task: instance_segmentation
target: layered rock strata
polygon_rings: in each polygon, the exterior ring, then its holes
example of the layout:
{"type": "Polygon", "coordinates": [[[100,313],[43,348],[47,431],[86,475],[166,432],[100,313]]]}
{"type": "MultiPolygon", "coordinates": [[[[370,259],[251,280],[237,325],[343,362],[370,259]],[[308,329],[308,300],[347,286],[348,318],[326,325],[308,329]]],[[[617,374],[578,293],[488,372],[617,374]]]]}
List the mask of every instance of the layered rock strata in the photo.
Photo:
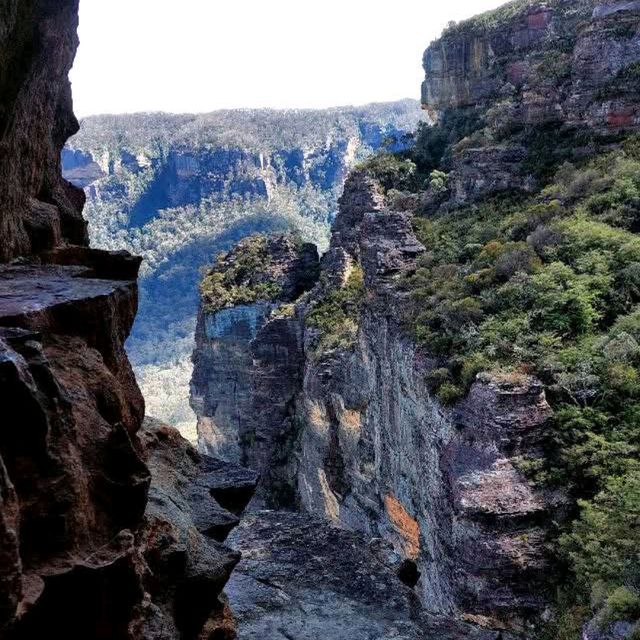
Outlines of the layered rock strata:
{"type": "Polygon", "coordinates": [[[4,266],[0,270],[0,396],[6,409],[0,453],[2,463],[3,539],[2,624],[8,638],[36,638],[52,629],[71,637],[147,638],[210,637],[217,628],[218,637],[233,637],[230,616],[218,598],[239,555],[221,546],[253,492],[258,477],[209,458],[202,458],[174,429],[153,423],[140,433],[144,405],[122,346],[135,316],[137,259],[84,249],[58,249],[50,257],[59,263],[84,261],[84,266],[36,263],[4,266]]]}
{"type": "Polygon", "coordinates": [[[553,137],[553,155],[566,154],[567,159],[578,158],[596,141],[611,142],[620,131],[637,130],[640,125],[637,73],[640,60],[640,7],[635,2],[583,0],[555,0],[551,2],[513,3],[451,27],[425,50],[423,61],[426,76],[422,88],[423,107],[437,120],[453,110],[472,112],[479,122],[477,131],[453,149],[451,183],[456,202],[465,202],[499,190],[519,189],[532,190],[536,185],[536,176],[531,173],[531,150],[548,154],[540,146],[543,139],[553,137]]]}

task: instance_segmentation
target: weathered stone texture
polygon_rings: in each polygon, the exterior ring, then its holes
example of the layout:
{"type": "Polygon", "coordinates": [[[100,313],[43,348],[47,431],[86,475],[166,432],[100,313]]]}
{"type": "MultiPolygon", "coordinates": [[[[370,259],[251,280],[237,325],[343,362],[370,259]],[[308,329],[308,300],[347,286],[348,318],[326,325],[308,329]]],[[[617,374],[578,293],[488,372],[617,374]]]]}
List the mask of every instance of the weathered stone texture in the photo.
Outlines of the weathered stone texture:
{"type": "Polygon", "coordinates": [[[403,583],[386,561],[393,555],[379,540],[371,543],[358,534],[334,527],[322,520],[308,514],[260,511],[247,517],[231,537],[232,544],[242,551],[243,557],[228,585],[229,599],[237,619],[239,637],[245,640],[281,640],[293,638],[297,640],[316,640],[321,637],[336,640],[386,640],[392,638],[407,640],[500,640],[509,640],[510,636],[497,631],[485,630],[444,617],[427,615],[421,607],[414,591],[403,583]]]}
{"type": "Polygon", "coordinates": [[[67,77],[73,61],[77,44],[78,0],[62,0],[58,3],[39,0],[7,0],[0,9],[0,200],[2,211],[0,215],[0,262],[65,243],[87,244],[86,224],[81,215],[84,194],[62,179],[60,171],[60,151],[67,138],[78,130],[78,125],[71,108],[71,88],[67,77]]]}
{"type": "MultiPolygon", "coordinates": [[[[27,637],[48,627],[88,633],[93,625],[99,625],[98,598],[113,588],[122,570],[123,585],[135,585],[131,530],[139,524],[145,509],[149,477],[136,436],[145,408],[124,352],[124,342],[133,321],[136,305],[136,280],[110,280],[97,277],[89,267],[33,266],[4,266],[0,271],[0,395],[5,406],[0,451],[8,480],[15,489],[18,515],[11,535],[18,545],[16,568],[22,586],[15,592],[17,608],[7,611],[2,623],[12,623],[14,637],[27,637]],[[62,600],[63,589],[85,591],[80,601],[62,600]],[[123,575],[132,570],[131,583],[123,575]],[[74,615],[78,605],[85,615],[74,615]]],[[[120,609],[112,612],[115,636],[120,637],[128,621],[120,609]]],[[[114,599],[113,607],[131,606],[114,599]]]]}
{"type": "Polygon", "coordinates": [[[67,76],[77,45],[78,0],[8,0],[0,4],[0,382],[0,637],[15,640],[49,637],[121,640],[211,638],[226,640],[236,637],[229,612],[219,596],[239,556],[221,545],[255,488],[256,476],[200,456],[172,428],[150,424],[141,442],[139,435],[145,407],[124,349],[137,309],[137,276],[140,259],[123,252],[113,253],[88,249],[82,210],[84,195],[60,176],[60,152],[67,137],[77,130],[67,76]]]}
{"type": "MultiPolygon", "coordinates": [[[[562,507],[562,498],[538,491],[517,469],[518,455],[538,456],[550,410],[540,384],[532,378],[479,378],[465,401],[452,411],[441,406],[430,394],[425,380],[432,364],[420,353],[404,328],[404,309],[408,303],[399,285],[416,269],[416,260],[425,250],[413,233],[410,214],[386,208],[375,183],[357,172],[346,184],[329,251],[323,256],[321,278],[315,288],[299,300],[294,318],[257,324],[247,338],[245,320],[229,323],[228,330],[245,340],[239,370],[207,369],[202,356],[213,343],[199,342],[195,356],[203,364],[199,388],[205,389],[207,380],[215,402],[224,401],[220,391],[225,384],[234,384],[233,398],[260,397],[260,405],[241,421],[246,425],[255,415],[269,421],[269,433],[293,433],[285,447],[274,438],[247,439],[241,444],[243,460],[276,460],[284,471],[276,481],[263,482],[261,494],[268,503],[286,494],[305,511],[370,538],[382,539],[394,549],[396,571],[406,562],[415,568],[412,584],[425,610],[438,615],[463,615],[497,628],[507,623],[517,628],[544,611],[550,595],[545,573],[548,568],[544,547],[549,516],[562,507]],[[354,346],[317,353],[317,329],[305,326],[305,312],[328,292],[344,286],[356,264],[364,270],[365,302],[358,319],[358,335],[354,346]],[[260,344],[279,345],[283,352],[293,349],[302,362],[296,365],[295,374],[283,382],[284,368],[277,377],[264,376],[254,353],[260,344]],[[283,414],[280,398],[285,387],[289,412],[283,414]]],[[[241,430],[230,422],[224,439],[240,441],[241,430]]]]}
{"type": "Polygon", "coordinates": [[[147,567],[142,581],[148,595],[138,607],[139,618],[136,622],[136,637],[165,639],[182,638],[212,638],[223,640],[235,638],[235,629],[226,602],[220,594],[241,554],[222,545],[231,530],[239,524],[238,514],[242,513],[252,496],[257,482],[257,474],[201,455],[172,428],[147,418],[141,437],[148,455],[148,463],[153,479],[150,489],[144,525],[138,534],[141,551],[147,567]]]}
{"type": "MultiPolygon", "coordinates": [[[[426,74],[422,94],[423,107],[436,118],[444,112],[457,109],[472,109],[482,117],[481,132],[463,142],[453,153],[450,182],[456,203],[462,203],[496,192],[515,189],[526,191],[534,189],[537,183],[526,167],[528,139],[548,126],[567,130],[589,130],[592,135],[611,136],[622,131],[637,130],[640,125],[640,87],[636,69],[640,61],[640,7],[634,2],[597,2],[593,0],[555,0],[530,4],[517,11],[504,7],[474,20],[453,26],[427,48],[423,61],[426,74]]],[[[558,146],[563,143],[558,134],[558,146]]]]}
{"type": "MultiPolygon", "coordinates": [[[[198,417],[198,440],[200,450],[255,469],[263,476],[258,495],[274,506],[291,506],[296,498],[290,489],[290,457],[292,442],[297,435],[292,407],[301,381],[304,362],[302,328],[293,311],[293,302],[316,282],[319,268],[317,250],[311,245],[299,245],[287,235],[268,238],[269,264],[264,273],[256,271],[249,275],[252,286],[259,282],[277,285],[279,293],[276,301],[261,301],[210,312],[205,303],[198,316],[192,385],[191,403],[198,417]],[[282,305],[291,305],[287,311],[282,305]]],[[[246,247],[242,244],[218,263],[219,269],[231,269],[246,247]]]]}

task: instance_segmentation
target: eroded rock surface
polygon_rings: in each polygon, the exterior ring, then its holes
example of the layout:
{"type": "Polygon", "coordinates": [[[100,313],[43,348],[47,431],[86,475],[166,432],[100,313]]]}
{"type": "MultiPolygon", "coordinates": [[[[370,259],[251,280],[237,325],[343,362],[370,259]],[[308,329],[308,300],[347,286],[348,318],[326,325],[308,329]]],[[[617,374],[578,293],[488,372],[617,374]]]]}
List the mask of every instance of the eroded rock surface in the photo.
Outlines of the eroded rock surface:
{"type": "Polygon", "coordinates": [[[379,540],[369,543],[366,539],[354,533],[334,527],[319,519],[299,513],[261,511],[246,517],[230,539],[234,547],[242,551],[243,557],[227,586],[227,594],[237,620],[239,640],[315,640],[320,637],[336,640],[422,640],[429,638],[440,640],[495,640],[509,637],[494,631],[485,631],[458,621],[426,615],[414,591],[401,582],[397,574],[399,558],[379,540]]]}
{"type": "MultiPolygon", "coordinates": [[[[151,421],[138,438],[144,407],[122,345],[135,315],[136,280],[104,279],[104,261],[108,261],[110,273],[129,271],[134,278],[138,262],[123,256],[119,268],[111,268],[117,257],[97,253],[96,265],[68,266],[38,264],[0,267],[0,395],[5,411],[0,446],[2,493],[2,623],[8,638],[37,638],[53,629],[70,637],[147,638],[195,637],[206,630],[233,638],[231,619],[218,596],[240,556],[221,545],[252,495],[257,475],[201,456],[172,428],[151,421]]],[[[58,262],[76,261],[72,257],[57,255],[58,262]]],[[[94,253],[83,251],[87,261],[94,253]]]]}
{"type": "MultiPolygon", "coordinates": [[[[535,487],[518,469],[518,457],[539,458],[550,411],[540,382],[528,376],[479,377],[465,400],[452,410],[444,407],[431,395],[426,380],[433,364],[419,351],[404,327],[406,304],[401,282],[415,270],[416,260],[425,250],[413,233],[410,214],[388,209],[374,182],[358,172],[347,181],[329,251],[323,256],[321,277],[315,288],[298,300],[288,326],[298,327],[291,333],[275,322],[258,324],[247,342],[253,350],[265,340],[299,349],[302,335],[303,370],[287,380],[291,413],[277,426],[278,390],[284,384],[280,378],[255,378],[254,360],[234,378],[236,398],[259,385],[274,384],[261,395],[261,415],[271,414],[273,433],[284,433],[292,422],[296,425],[295,438],[289,440],[281,484],[267,482],[261,487],[267,501],[283,494],[282,482],[302,510],[370,539],[383,539],[414,574],[410,581],[423,610],[442,615],[463,615],[490,628],[501,629],[506,624],[522,630],[543,612],[551,597],[545,544],[550,520],[564,506],[563,496],[547,494],[535,487]],[[309,324],[308,318],[335,299],[340,290],[360,298],[342,324],[356,323],[356,334],[344,334],[341,325],[330,329],[341,338],[328,340],[326,326],[309,324]],[[352,275],[362,271],[362,290],[349,289],[352,275]]],[[[247,457],[271,447],[271,456],[282,455],[278,442],[244,442],[247,457]]],[[[219,348],[215,339],[207,347],[215,360],[219,348]]],[[[210,390],[219,386],[219,373],[209,378],[210,390]]],[[[230,322],[229,331],[239,331],[243,324],[230,322]]],[[[205,388],[206,368],[201,368],[201,388],[205,388]]]]}
{"type": "Polygon", "coordinates": [[[215,293],[207,297],[199,315],[196,336],[198,347],[195,351],[191,403],[198,416],[198,441],[200,450],[255,469],[263,475],[260,494],[273,506],[291,505],[295,497],[290,490],[290,452],[297,432],[293,414],[293,403],[302,379],[304,359],[301,325],[295,317],[292,303],[303,293],[313,286],[318,277],[319,265],[316,248],[287,236],[276,236],[267,240],[251,239],[244,241],[217,263],[213,275],[232,279],[225,285],[242,297],[239,305],[220,308],[209,305],[216,302],[215,293]],[[258,259],[250,263],[245,257],[257,251],[255,244],[260,244],[258,259]]]}
{"type": "Polygon", "coordinates": [[[64,242],[83,244],[87,243],[86,224],[81,214],[84,198],[82,191],[72,186],[61,177],[60,152],[67,138],[79,129],[72,110],[71,89],[67,76],[72,64],[77,46],[78,0],[64,0],[54,3],[35,0],[7,0],[0,11],[0,202],[3,206],[0,221],[0,263],[22,255],[52,248],[64,242]]]}
{"type": "MultiPolygon", "coordinates": [[[[16,492],[18,514],[12,534],[18,549],[14,567],[22,587],[16,591],[16,608],[6,611],[5,623],[19,617],[18,638],[35,632],[43,621],[63,629],[73,617],[73,602],[63,603],[62,589],[73,589],[85,576],[89,584],[100,569],[121,564],[132,546],[130,529],[138,525],[145,509],[149,477],[136,436],[145,408],[124,351],[124,343],[136,311],[136,280],[108,280],[95,277],[90,267],[67,267],[42,265],[0,267],[0,317],[2,357],[0,392],[6,410],[0,452],[9,481],[16,492]]],[[[80,626],[91,623],[90,601],[98,596],[88,588],[84,595],[87,620],[75,618],[80,626]]],[[[114,624],[126,625],[127,620],[113,612],[114,624]]]]}
{"type": "Polygon", "coordinates": [[[423,61],[426,76],[422,90],[423,106],[435,119],[454,109],[483,121],[476,133],[462,141],[454,150],[452,161],[451,187],[457,203],[476,199],[490,193],[512,189],[533,190],[536,186],[536,176],[531,167],[542,159],[532,156],[531,150],[543,153],[540,146],[546,135],[554,137],[553,153],[579,158],[582,149],[598,139],[611,140],[620,132],[637,130],[640,124],[637,66],[640,61],[640,8],[637,2],[584,0],[555,0],[518,5],[514,3],[451,27],[425,50],[423,61]]]}
{"type": "Polygon", "coordinates": [[[182,638],[235,638],[233,619],[225,600],[219,596],[241,555],[222,544],[240,521],[238,517],[251,499],[257,482],[257,475],[247,470],[201,455],[171,427],[147,418],[141,437],[149,457],[148,464],[152,477],[144,525],[139,534],[140,546],[146,565],[143,583],[148,595],[140,606],[141,616],[137,637],[165,639],[182,638]]]}
{"type": "Polygon", "coordinates": [[[0,433],[0,637],[15,640],[49,637],[121,640],[211,638],[222,640],[235,638],[232,618],[219,594],[240,556],[222,545],[257,484],[255,475],[201,456],[171,428],[151,422],[141,435],[144,403],[124,349],[137,309],[137,277],[140,259],[123,252],[98,251],[87,247],[86,225],[82,217],[83,193],[61,179],[59,154],[67,137],[77,130],[67,76],[77,45],[77,0],[8,2],[0,6],[0,401],[3,405],[0,433]]]}

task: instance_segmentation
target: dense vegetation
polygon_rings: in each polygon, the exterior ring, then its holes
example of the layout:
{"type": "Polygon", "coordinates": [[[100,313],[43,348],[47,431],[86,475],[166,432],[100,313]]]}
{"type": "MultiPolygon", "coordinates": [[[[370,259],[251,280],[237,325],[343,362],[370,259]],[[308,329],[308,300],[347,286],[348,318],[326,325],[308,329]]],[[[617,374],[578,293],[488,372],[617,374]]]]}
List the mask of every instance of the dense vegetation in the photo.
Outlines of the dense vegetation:
{"type": "Polygon", "coordinates": [[[329,287],[308,312],[306,318],[306,326],[314,329],[317,333],[317,338],[313,355],[317,357],[324,356],[336,349],[349,349],[355,342],[358,330],[358,317],[364,301],[365,290],[363,269],[358,265],[354,265],[343,287],[329,287]]]}
{"type": "Polygon", "coordinates": [[[362,162],[360,166],[376,178],[385,191],[394,190],[404,190],[415,191],[435,186],[431,184],[434,178],[445,179],[445,171],[450,168],[452,152],[461,141],[469,142],[474,141],[484,125],[479,110],[473,107],[462,109],[446,110],[436,124],[420,122],[416,131],[412,136],[412,146],[404,152],[385,151],[374,155],[362,162]]]}
{"type": "MultiPolygon", "coordinates": [[[[522,460],[522,467],[536,482],[567,487],[577,504],[575,521],[567,525],[557,541],[558,560],[567,562],[569,587],[563,599],[564,613],[549,637],[579,639],[581,624],[592,609],[600,623],[640,619],[640,235],[640,138],[630,137],[621,144],[594,146],[591,159],[567,162],[557,155],[558,145],[539,141],[536,150],[545,166],[538,177],[553,176],[537,194],[504,193],[458,209],[430,207],[431,214],[414,216],[416,234],[427,249],[415,274],[404,284],[416,302],[408,320],[418,341],[436,362],[427,382],[443,403],[450,404],[463,397],[480,371],[529,372],[542,379],[555,412],[546,465],[522,460]]],[[[441,129],[430,135],[426,128],[414,151],[403,155],[385,154],[365,164],[387,189],[447,190],[447,174],[436,167],[448,168],[441,129]]]]}
{"type": "Polygon", "coordinates": [[[416,125],[418,106],[415,100],[404,100],[392,103],[379,103],[360,106],[323,109],[296,109],[284,110],[262,109],[243,109],[223,110],[201,114],[144,113],[96,116],[84,119],[79,132],[70,142],[70,148],[84,150],[112,150],[126,149],[132,152],[143,149],[152,155],[178,147],[197,149],[226,149],[235,148],[266,153],[284,149],[292,149],[301,145],[308,148],[325,144],[330,134],[338,140],[361,135],[368,128],[375,135],[385,131],[412,131],[416,125]]]}
{"type": "MultiPolygon", "coordinates": [[[[472,18],[459,23],[451,22],[442,37],[465,35],[469,36],[484,35],[487,31],[495,29],[524,14],[527,8],[532,7],[538,8],[541,4],[536,0],[512,0],[493,10],[482,13],[472,18]]],[[[583,7],[592,8],[593,0],[549,0],[546,5],[562,12],[565,19],[580,12],[583,7]]]]}
{"type": "Polygon", "coordinates": [[[208,313],[214,313],[226,307],[251,304],[257,301],[275,301],[283,290],[271,273],[271,257],[266,236],[256,235],[241,241],[231,253],[220,255],[212,269],[205,275],[200,284],[200,290],[203,307],[208,313]]]}

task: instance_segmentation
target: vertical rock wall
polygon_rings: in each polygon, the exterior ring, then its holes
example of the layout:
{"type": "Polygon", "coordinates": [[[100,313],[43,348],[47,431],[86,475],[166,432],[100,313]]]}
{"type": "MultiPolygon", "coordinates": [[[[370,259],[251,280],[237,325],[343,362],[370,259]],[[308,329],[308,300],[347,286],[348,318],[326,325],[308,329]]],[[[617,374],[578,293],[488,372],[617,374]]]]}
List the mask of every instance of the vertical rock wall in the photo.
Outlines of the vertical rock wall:
{"type": "Polygon", "coordinates": [[[66,138],[77,130],[67,76],[77,47],[78,0],[8,0],[0,4],[0,404],[0,637],[19,640],[44,637],[124,639],[235,638],[231,616],[219,595],[239,557],[220,544],[235,525],[256,484],[256,476],[198,455],[174,430],[150,423],[140,438],[145,406],[123,347],[136,315],[138,257],[89,249],[82,212],[84,195],[60,176],[60,153],[66,138]]]}
{"type": "Polygon", "coordinates": [[[238,281],[227,286],[253,287],[266,285],[274,292],[271,300],[257,300],[235,306],[211,309],[205,304],[199,313],[194,356],[194,371],[191,387],[191,404],[198,417],[198,441],[200,450],[255,469],[262,475],[260,495],[270,506],[292,506],[297,501],[292,486],[291,456],[297,433],[294,412],[295,399],[302,381],[304,358],[302,325],[295,316],[292,303],[315,283],[318,273],[318,255],[314,245],[300,244],[286,236],[276,236],[264,242],[270,260],[261,259],[248,269],[236,258],[250,252],[258,240],[248,239],[222,259],[216,269],[222,278],[237,273],[238,281]]]}
{"type": "Polygon", "coordinates": [[[206,446],[218,447],[240,443],[241,458],[268,474],[268,459],[287,470],[278,483],[263,479],[260,495],[274,505],[283,494],[292,495],[301,508],[333,523],[391,543],[406,568],[413,565],[419,572],[414,583],[425,607],[434,613],[463,615],[482,624],[520,626],[542,613],[551,595],[546,579],[545,535],[551,515],[563,504],[560,497],[542,494],[518,471],[515,459],[520,455],[539,456],[544,427],[551,414],[539,382],[526,376],[517,379],[479,378],[467,399],[454,410],[444,408],[430,394],[426,382],[431,365],[417,349],[404,328],[403,310],[408,303],[399,285],[415,269],[417,257],[426,250],[413,235],[410,214],[387,209],[374,182],[357,172],[347,181],[329,250],[323,258],[319,284],[297,302],[294,318],[267,322],[254,304],[250,318],[261,317],[248,332],[247,307],[219,310],[208,326],[222,327],[234,337],[233,348],[219,334],[202,337],[196,348],[198,403],[193,403],[196,410],[206,405],[217,410],[200,418],[200,436],[206,446]],[[357,318],[357,336],[353,345],[319,350],[319,331],[304,320],[334,292],[345,287],[355,268],[364,272],[364,302],[357,318]],[[304,365],[292,375],[282,368],[272,377],[264,375],[264,360],[257,356],[265,343],[276,351],[293,347],[300,358],[299,336],[303,336],[304,365]],[[256,432],[266,427],[271,437],[243,438],[244,429],[257,419],[256,432]],[[292,420],[296,429],[284,450],[273,434],[290,433],[292,420]],[[210,425],[225,417],[224,433],[214,434],[210,425]],[[235,415],[240,425],[226,419],[230,408],[242,405],[235,415]],[[289,406],[285,417],[280,399],[285,388],[289,406]],[[230,353],[236,354],[235,367],[227,368],[230,353]],[[247,412],[246,397],[257,404],[247,412]]]}
{"type": "MultiPolygon", "coordinates": [[[[449,409],[432,398],[426,381],[434,365],[407,332],[405,280],[415,271],[417,257],[430,247],[420,246],[412,230],[411,213],[393,210],[372,181],[356,171],[347,182],[317,286],[296,302],[295,314],[303,340],[304,374],[290,379],[287,394],[295,399],[296,436],[290,453],[288,482],[301,507],[334,523],[390,542],[408,567],[421,572],[414,586],[427,609],[448,614],[454,612],[482,625],[525,630],[529,622],[538,622],[554,597],[546,551],[547,537],[566,507],[565,496],[535,487],[519,469],[519,459],[537,460],[544,455],[545,433],[552,413],[540,382],[528,375],[479,375],[465,399],[449,409]],[[353,277],[361,272],[364,282],[358,289],[353,277]]],[[[455,137],[455,119],[478,124],[475,131],[450,148],[449,200],[444,209],[506,190],[529,191],[537,189],[541,164],[557,165],[580,156],[581,144],[605,145],[614,143],[638,128],[640,13],[637,3],[554,0],[547,2],[515,2],[451,28],[425,51],[424,107],[441,120],[444,133],[455,137]]],[[[217,381],[200,371],[200,388],[217,381]]],[[[264,327],[259,326],[249,345],[260,344],[264,327]]],[[[255,445],[247,441],[244,453],[249,460],[255,445]]],[[[277,419],[269,426],[270,433],[278,432],[277,419]]],[[[404,206],[397,195],[386,199],[404,206]]],[[[258,379],[248,369],[250,385],[258,379]]]]}
{"type": "Polygon", "coordinates": [[[0,261],[51,248],[66,241],[76,244],[87,244],[86,224],[81,215],[84,194],[62,179],[60,169],[60,151],[66,139],[77,131],[78,124],[72,112],[71,89],[68,77],[77,46],[78,0],[62,0],[55,2],[44,0],[7,0],[0,9],[0,202],[3,210],[0,219],[0,261]]]}
{"type": "MultiPolygon", "coordinates": [[[[409,215],[377,206],[365,212],[355,230],[359,246],[351,255],[364,269],[367,296],[354,349],[330,352],[317,359],[308,357],[299,407],[304,418],[298,458],[298,488],[303,506],[347,527],[389,540],[404,559],[415,562],[422,575],[416,586],[427,609],[438,612],[461,612],[473,618],[521,624],[542,612],[551,594],[545,582],[545,529],[562,499],[539,492],[517,469],[514,458],[519,455],[539,456],[545,424],[551,413],[540,384],[530,378],[513,379],[479,378],[465,401],[454,410],[446,409],[431,397],[426,382],[431,365],[418,351],[404,329],[403,308],[408,304],[398,286],[415,268],[416,257],[425,250],[414,237],[409,215]]],[[[376,188],[357,175],[348,182],[339,216],[353,220],[352,202],[376,201],[370,190],[376,188]]],[[[313,332],[307,331],[307,346],[314,341],[313,332]]]]}
{"type": "Polygon", "coordinates": [[[637,79],[637,66],[640,62],[640,8],[633,2],[599,2],[595,0],[554,0],[550,2],[533,2],[525,6],[512,3],[471,20],[452,26],[426,49],[423,59],[425,78],[422,88],[423,107],[437,119],[452,113],[466,111],[479,118],[477,131],[452,149],[450,183],[457,203],[467,202],[497,191],[536,189],[538,176],[531,173],[531,165],[546,159],[530,155],[530,148],[538,149],[547,136],[546,160],[579,158],[585,147],[601,139],[604,145],[622,132],[640,128],[640,95],[637,79]]]}

